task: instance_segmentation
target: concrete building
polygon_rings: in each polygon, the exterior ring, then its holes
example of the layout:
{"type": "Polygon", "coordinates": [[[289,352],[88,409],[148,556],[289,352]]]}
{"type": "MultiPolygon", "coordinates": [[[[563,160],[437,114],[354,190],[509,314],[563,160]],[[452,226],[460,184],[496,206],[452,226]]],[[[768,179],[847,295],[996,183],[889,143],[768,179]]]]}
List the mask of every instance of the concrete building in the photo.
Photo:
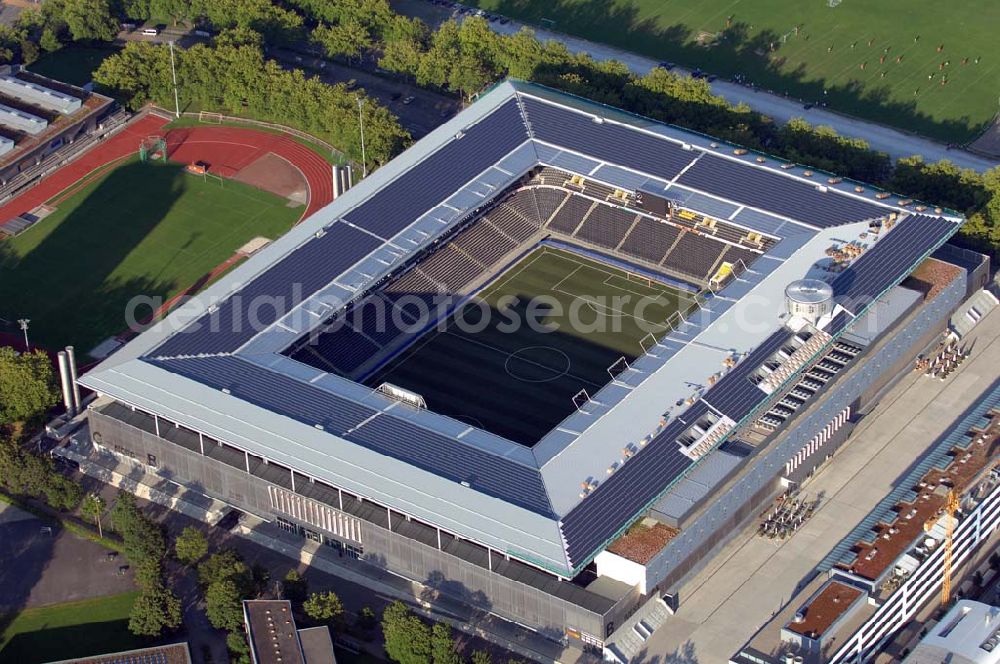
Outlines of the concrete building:
{"type": "MultiPolygon", "coordinates": [[[[553,638],[574,639],[624,660],[682,599],[675,588],[763,506],[811,472],[847,438],[853,423],[942,331],[969,288],[966,268],[929,257],[960,227],[961,216],[534,85],[507,81],[278,240],[79,380],[101,396],[88,411],[94,446],[269,521],[270,527],[320,542],[364,567],[383,568],[553,638]],[[649,345],[648,351],[530,446],[415,405],[294,354],[295,345],[332,317],[417,275],[465,234],[487,223],[510,234],[510,256],[549,241],[703,292],[704,302],[649,345]],[[814,319],[785,310],[786,286],[800,279],[824,280],[834,297],[814,319]],[[252,326],[240,302],[262,295],[280,303],[252,326]]],[[[401,347],[394,341],[355,361],[363,368],[401,347]]],[[[482,275],[454,290],[464,298],[484,283],[482,275]]]]}
{"type": "MultiPolygon", "coordinates": [[[[955,571],[976,555],[1000,527],[1000,474],[996,471],[1000,456],[1000,385],[995,385],[955,426],[860,525],[826,557],[814,578],[755,637],[729,660],[734,664],[784,664],[787,657],[801,657],[809,664],[844,664],[869,661],[889,639],[930,602],[939,601],[946,563],[955,571]],[[953,491],[960,507],[953,518],[945,510],[948,493],[953,491]],[[812,626],[809,609],[817,598],[824,598],[814,617],[819,626],[812,626]],[[952,534],[948,544],[948,521],[953,519],[952,534]]],[[[993,626],[981,642],[986,643],[999,625],[997,611],[991,607],[955,631],[955,640],[966,641],[968,634],[993,626]]],[[[940,645],[960,623],[967,610],[953,611],[932,630],[940,638],[930,643],[940,645]]],[[[956,652],[951,659],[915,659],[919,662],[967,661],[958,658],[975,652],[975,648],[956,652]]],[[[994,654],[983,652],[989,659],[968,661],[996,661],[994,654]]],[[[955,608],[969,605],[961,600],[955,608]]]]}
{"type": "Polygon", "coordinates": [[[253,664],[337,664],[329,629],[324,626],[302,629],[297,629],[289,600],[245,600],[243,604],[244,622],[253,664]]]}
{"type": "Polygon", "coordinates": [[[903,660],[903,664],[940,664],[946,662],[950,664],[997,664],[1000,660],[1000,608],[969,600],[960,600],[922,640],[912,653],[903,660]]]}

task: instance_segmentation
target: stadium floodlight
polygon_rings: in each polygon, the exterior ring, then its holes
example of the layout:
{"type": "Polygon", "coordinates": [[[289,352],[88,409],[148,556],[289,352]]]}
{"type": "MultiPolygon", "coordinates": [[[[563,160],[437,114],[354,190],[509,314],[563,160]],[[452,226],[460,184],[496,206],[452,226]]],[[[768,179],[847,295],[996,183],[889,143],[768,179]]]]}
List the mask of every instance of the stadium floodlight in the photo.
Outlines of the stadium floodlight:
{"type": "Polygon", "coordinates": [[[28,327],[31,319],[19,319],[18,322],[21,330],[23,331],[25,344],[26,352],[30,352],[31,349],[29,341],[28,332],[28,327]]]}

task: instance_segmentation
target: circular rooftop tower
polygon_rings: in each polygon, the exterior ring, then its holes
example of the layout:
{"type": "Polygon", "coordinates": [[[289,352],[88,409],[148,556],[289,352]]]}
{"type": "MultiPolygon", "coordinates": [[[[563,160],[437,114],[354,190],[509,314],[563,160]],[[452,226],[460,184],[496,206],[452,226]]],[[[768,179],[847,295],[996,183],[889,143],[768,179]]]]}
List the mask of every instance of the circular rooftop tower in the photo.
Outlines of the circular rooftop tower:
{"type": "Polygon", "coordinates": [[[795,317],[803,319],[814,325],[818,320],[832,311],[833,307],[833,291],[830,285],[823,281],[815,279],[802,279],[790,283],[785,290],[785,299],[786,309],[790,317],[795,317]]]}

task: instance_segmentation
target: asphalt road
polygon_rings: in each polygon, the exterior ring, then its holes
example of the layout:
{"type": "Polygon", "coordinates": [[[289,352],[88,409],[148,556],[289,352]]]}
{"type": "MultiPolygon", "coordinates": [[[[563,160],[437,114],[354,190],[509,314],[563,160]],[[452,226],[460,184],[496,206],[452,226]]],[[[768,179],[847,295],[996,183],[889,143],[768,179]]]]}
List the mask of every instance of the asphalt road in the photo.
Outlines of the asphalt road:
{"type": "MultiPolygon", "coordinates": [[[[726,81],[718,80],[711,84],[712,91],[734,104],[742,102],[782,123],[796,117],[802,117],[814,125],[829,125],[842,135],[866,140],[873,149],[885,152],[895,159],[919,154],[929,161],[948,159],[961,167],[984,171],[1000,164],[1000,160],[981,157],[961,149],[949,149],[947,145],[875,123],[843,115],[816,107],[806,110],[800,102],[726,81]]],[[[634,73],[643,75],[659,65],[657,61],[637,54],[566,35],[529,26],[541,40],[555,40],[563,43],[571,52],[588,54],[598,60],[614,59],[623,62],[634,73]]],[[[412,16],[417,16],[434,25],[450,17],[452,10],[433,5],[425,0],[392,0],[391,4],[397,12],[412,16]]],[[[501,34],[514,34],[525,25],[511,20],[508,24],[490,23],[492,29],[501,34]]],[[[679,66],[674,72],[691,73],[679,66]]]]}

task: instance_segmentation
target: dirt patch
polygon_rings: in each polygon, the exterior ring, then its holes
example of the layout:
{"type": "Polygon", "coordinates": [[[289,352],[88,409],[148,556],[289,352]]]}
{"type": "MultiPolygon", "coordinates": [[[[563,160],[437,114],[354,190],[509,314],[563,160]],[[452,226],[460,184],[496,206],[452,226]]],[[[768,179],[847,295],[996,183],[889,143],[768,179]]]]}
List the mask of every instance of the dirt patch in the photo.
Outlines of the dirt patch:
{"type": "Polygon", "coordinates": [[[308,186],[305,178],[301,171],[283,158],[271,153],[267,153],[240,170],[232,178],[283,197],[296,204],[305,204],[308,196],[308,186]]]}

